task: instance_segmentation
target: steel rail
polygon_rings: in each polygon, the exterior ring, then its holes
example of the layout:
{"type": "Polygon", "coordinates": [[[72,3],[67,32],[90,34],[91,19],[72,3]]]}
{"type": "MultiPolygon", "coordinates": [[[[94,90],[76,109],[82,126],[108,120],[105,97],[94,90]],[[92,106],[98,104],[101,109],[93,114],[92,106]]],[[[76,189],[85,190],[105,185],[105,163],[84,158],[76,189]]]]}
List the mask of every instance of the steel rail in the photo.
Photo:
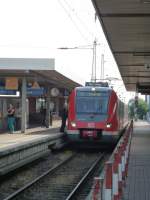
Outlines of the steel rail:
{"type": "Polygon", "coordinates": [[[43,174],[36,178],[32,181],[27,184],[13,193],[7,197],[2,200],[10,200],[22,193],[22,192],[31,186],[35,183],[37,182],[48,174],[51,173],[60,167],[68,162],[76,156],[76,153],[75,153],[68,158],[58,164],[45,172],[43,174]]]}
{"type": "Polygon", "coordinates": [[[66,199],[67,200],[71,200],[75,195],[81,187],[84,182],[86,181],[89,176],[94,170],[98,163],[103,159],[105,154],[104,153],[100,155],[99,158],[95,161],[91,167],[81,179],[77,184],[73,190],[71,192],[66,199]]]}

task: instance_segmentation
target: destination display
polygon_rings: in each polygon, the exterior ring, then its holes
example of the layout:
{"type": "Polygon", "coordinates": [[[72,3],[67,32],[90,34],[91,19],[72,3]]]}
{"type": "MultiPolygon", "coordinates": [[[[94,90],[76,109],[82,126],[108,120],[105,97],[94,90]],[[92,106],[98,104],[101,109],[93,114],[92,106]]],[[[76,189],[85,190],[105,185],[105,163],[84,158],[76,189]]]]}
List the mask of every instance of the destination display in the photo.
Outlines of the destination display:
{"type": "Polygon", "coordinates": [[[80,97],[85,97],[86,96],[87,97],[92,96],[90,97],[97,96],[97,97],[104,96],[108,96],[108,92],[106,91],[100,91],[102,92],[98,91],[77,91],[77,96],[80,97]]]}

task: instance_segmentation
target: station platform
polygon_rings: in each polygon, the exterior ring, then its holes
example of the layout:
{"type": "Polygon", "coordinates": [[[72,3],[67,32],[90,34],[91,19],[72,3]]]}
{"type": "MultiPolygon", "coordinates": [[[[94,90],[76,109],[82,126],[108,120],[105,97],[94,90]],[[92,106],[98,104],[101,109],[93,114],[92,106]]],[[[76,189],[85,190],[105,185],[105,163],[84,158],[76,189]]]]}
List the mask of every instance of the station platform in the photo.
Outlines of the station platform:
{"type": "Polygon", "coordinates": [[[56,148],[64,144],[64,133],[60,133],[59,131],[60,125],[60,121],[58,121],[53,123],[53,124],[54,125],[49,128],[39,127],[28,129],[27,128],[25,133],[21,133],[20,131],[17,131],[12,134],[8,133],[9,132],[4,133],[0,133],[0,176],[5,174],[32,161],[37,159],[49,153],[51,148],[51,147],[56,148]]]}
{"type": "Polygon", "coordinates": [[[132,136],[131,147],[129,162],[128,175],[128,176],[126,180],[126,185],[123,191],[123,195],[122,200],[150,200],[150,187],[149,189],[150,183],[150,123],[142,121],[136,121],[138,122],[134,122],[133,137],[132,136]]]}
{"type": "Polygon", "coordinates": [[[25,133],[21,133],[21,131],[16,131],[12,134],[11,134],[8,132],[6,132],[0,133],[0,152],[4,150],[2,149],[7,149],[11,147],[12,146],[19,144],[21,142],[27,142],[35,139],[36,138],[43,138],[51,133],[51,137],[53,133],[58,133],[59,131],[60,126],[61,122],[60,121],[56,121],[52,123],[54,124],[48,128],[44,127],[40,127],[28,128],[25,133]]]}

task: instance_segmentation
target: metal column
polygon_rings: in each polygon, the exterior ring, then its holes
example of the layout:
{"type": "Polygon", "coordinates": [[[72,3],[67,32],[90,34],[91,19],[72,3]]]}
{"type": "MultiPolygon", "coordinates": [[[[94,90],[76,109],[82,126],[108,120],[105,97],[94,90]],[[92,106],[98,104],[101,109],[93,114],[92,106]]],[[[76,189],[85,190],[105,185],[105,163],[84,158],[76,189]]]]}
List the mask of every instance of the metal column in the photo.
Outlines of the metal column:
{"type": "Polygon", "coordinates": [[[21,114],[21,132],[24,133],[26,129],[26,95],[27,97],[26,92],[26,79],[24,76],[22,79],[22,94],[21,103],[22,107],[21,114]]]}
{"type": "Polygon", "coordinates": [[[48,88],[47,92],[46,105],[46,127],[49,128],[50,124],[50,88],[48,88]]]}
{"type": "Polygon", "coordinates": [[[59,117],[59,97],[57,97],[56,100],[56,113],[59,117]]]}

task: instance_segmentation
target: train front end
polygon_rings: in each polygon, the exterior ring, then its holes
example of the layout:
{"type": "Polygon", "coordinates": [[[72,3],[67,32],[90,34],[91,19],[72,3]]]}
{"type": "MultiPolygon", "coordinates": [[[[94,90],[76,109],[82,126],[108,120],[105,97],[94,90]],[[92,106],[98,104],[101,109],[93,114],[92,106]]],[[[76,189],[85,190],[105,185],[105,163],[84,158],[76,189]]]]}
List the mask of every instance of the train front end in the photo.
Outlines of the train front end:
{"type": "Polygon", "coordinates": [[[116,93],[113,93],[111,88],[89,87],[79,87],[75,89],[74,89],[71,94],[69,98],[69,106],[68,119],[67,136],[69,141],[72,142],[112,142],[112,139],[119,135],[117,133],[118,126],[116,112],[117,103],[117,98],[115,94],[116,93]]]}

